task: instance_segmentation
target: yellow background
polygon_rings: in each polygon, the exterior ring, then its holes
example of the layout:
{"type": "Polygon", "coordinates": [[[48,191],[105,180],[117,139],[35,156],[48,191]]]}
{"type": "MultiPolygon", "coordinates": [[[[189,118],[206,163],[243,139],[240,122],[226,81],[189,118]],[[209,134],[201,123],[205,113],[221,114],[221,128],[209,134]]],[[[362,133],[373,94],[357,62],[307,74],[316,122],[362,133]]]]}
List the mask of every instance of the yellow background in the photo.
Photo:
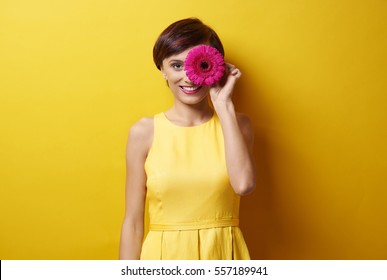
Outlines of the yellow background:
{"type": "Polygon", "coordinates": [[[242,199],[241,226],[254,259],[387,259],[387,253],[387,147],[387,2],[382,0],[328,0],[324,1],[288,0],[161,1],[89,0],[0,0],[0,259],[117,259],[121,223],[124,211],[125,147],[129,127],[142,116],[152,115],[168,108],[172,103],[171,95],[152,61],[152,47],[159,33],[173,21],[195,15],[216,29],[223,41],[227,60],[237,65],[244,72],[235,94],[237,109],[251,115],[255,126],[258,186],[254,194],[242,199]]]}

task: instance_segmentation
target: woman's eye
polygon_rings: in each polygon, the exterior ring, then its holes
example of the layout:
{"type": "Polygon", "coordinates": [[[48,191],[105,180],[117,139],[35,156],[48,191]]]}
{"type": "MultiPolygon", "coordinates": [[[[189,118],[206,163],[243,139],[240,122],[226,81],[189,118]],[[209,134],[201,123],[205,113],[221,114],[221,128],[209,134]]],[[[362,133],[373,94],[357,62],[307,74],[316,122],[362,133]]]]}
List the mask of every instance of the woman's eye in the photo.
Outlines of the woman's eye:
{"type": "Polygon", "coordinates": [[[174,63],[170,66],[176,70],[181,70],[183,67],[184,66],[180,63],[174,63]]]}

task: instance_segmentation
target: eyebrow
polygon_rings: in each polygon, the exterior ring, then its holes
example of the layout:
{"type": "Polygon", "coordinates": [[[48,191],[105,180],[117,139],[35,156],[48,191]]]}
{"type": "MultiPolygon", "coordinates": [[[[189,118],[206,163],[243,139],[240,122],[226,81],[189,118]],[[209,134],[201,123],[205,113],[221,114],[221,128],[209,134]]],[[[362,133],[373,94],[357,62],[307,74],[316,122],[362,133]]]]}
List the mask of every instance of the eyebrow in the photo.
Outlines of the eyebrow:
{"type": "Polygon", "coordinates": [[[173,62],[185,62],[182,60],[176,59],[172,59],[168,61],[168,63],[173,62]]]}

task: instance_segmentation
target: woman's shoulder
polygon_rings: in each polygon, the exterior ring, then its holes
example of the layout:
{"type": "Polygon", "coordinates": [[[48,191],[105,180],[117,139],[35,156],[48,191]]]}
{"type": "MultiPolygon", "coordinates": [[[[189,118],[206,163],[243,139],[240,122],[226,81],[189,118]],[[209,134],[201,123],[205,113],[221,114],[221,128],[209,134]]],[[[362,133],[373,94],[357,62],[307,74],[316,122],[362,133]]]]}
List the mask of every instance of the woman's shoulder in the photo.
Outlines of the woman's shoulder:
{"type": "Polygon", "coordinates": [[[154,117],[143,117],[133,124],[131,128],[130,129],[130,133],[133,133],[137,135],[141,135],[146,134],[150,131],[153,130],[153,121],[154,117]]]}
{"type": "Polygon", "coordinates": [[[238,123],[239,126],[241,131],[245,138],[248,142],[252,142],[254,137],[254,127],[251,120],[249,116],[243,113],[237,112],[236,115],[238,123]]]}
{"type": "Polygon", "coordinates": [[[237,112],[236,115],[238,123],[241,126],[239,127],[244,127],[246,126],[251,127],[252,125],[251,119],[250,118],[247,114],[239,112],[237,112]]]}
{"type": "Polygon", "coordinates": [[[154,124],[153,117],[143,117],[133,124],[130,129],[129,134],[128,140],[133,144],[135,143],[136,145],[141,146],[145,148],[149,148],[152,141],[153,137],[154,124]]]}

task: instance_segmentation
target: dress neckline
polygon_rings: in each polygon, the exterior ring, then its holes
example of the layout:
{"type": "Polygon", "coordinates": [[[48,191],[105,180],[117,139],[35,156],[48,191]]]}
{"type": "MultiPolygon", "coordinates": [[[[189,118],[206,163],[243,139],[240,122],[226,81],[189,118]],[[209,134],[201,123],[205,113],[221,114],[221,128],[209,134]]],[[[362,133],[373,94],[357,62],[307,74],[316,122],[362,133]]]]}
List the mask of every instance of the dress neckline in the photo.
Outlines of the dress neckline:
{"type": "Polygon", "coordinates": [[[203,126],[209,123],[214,119],[215,115],[215,113],[213,113],[211,117],[207,120],[204,122],[197,125],[188,126],[178,125],[169,120],[166,115],[165,112],[162,112],[161,115],[167,123],[174,127],[186,129],[191,128],[195,128],[203,126]]]}

